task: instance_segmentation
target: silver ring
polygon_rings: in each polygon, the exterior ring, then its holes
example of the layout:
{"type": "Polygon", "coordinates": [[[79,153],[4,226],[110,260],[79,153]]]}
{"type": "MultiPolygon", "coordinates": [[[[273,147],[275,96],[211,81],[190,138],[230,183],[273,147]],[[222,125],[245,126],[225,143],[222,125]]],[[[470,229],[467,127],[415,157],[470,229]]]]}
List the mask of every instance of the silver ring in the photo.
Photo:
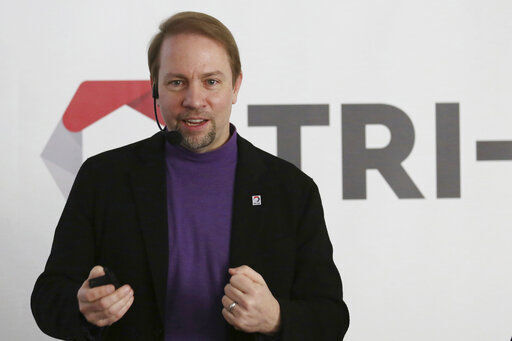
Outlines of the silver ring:
{"type": "Polygon", "coordinates": [[[231,314],[232,312],[232,311],[236,305],[238,303],[234,302],[230,304],[228,308],[228,310],[231,314]]]}

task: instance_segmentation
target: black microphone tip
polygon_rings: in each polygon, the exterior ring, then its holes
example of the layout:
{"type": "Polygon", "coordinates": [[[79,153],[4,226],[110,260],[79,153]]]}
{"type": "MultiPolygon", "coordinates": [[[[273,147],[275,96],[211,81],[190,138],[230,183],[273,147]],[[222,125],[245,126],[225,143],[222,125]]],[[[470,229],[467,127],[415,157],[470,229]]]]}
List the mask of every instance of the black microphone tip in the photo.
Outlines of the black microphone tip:
{"type": "Polygon", "coordinates": [[[182,142],[183,138],[182,134],[178,131],[175,130],[171,131],[167,131],[165,134],[166,140],[172,145],[178,145],[182,142]]]}

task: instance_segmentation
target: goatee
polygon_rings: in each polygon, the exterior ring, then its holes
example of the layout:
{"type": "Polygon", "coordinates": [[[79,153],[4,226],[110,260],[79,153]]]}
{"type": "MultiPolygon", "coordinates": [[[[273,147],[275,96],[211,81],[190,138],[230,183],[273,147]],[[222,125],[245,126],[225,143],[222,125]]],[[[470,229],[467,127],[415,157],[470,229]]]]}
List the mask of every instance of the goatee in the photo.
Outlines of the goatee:
{"type": "Polygon", "coordinates": [[[206,134],[196,136],[184,133],[178,126],[176,130],[182,134],[183,138],[181,145],[185,148],[191,151],[196,152],[208,146],[215,140],[216,134],[216,127],[214,121],[209,120],[210,128],[206,134]]]}

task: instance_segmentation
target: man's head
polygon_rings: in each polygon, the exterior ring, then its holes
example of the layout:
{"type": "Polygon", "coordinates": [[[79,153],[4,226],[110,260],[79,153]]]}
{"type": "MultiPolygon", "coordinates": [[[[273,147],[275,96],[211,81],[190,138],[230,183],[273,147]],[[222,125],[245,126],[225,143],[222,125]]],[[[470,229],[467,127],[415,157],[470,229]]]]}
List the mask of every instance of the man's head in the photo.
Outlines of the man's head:
{"type": "Polygon", "coordinates": [[[157,87],[159,96],[158,103],[165,122],[169,129],[180,131],[184,138],[182,145],[195,152],[206,152],[220,147],[229,137],[229,119],[232,106],[236,101],[242,77],[238,49],[234,40],[228,29],[216,19],[205,14],[192,12],[183,12],[172,16],[160,25],[160,32],[155,35],[148,50],[148,61],[152,81],[157,87]]]}
{"type": "Polygon", "coordinates": [[[215,18],[206,14],[197,12],[181,12],[172,16],[160,24],[158,33],[153,37],[148,50],[148,62],[151,78],[153,82],[157,81],[160,64],[159,56],[163,40],[167,37],[183,33],[192,33],[204,36],[216,41],[224,47],[229,58],[230,65],[233,78],[232,79],[234,85],[238,77],[241,73],[241,66],[238,48],[236,43],[231,33],[228,28],[215,18]]]}

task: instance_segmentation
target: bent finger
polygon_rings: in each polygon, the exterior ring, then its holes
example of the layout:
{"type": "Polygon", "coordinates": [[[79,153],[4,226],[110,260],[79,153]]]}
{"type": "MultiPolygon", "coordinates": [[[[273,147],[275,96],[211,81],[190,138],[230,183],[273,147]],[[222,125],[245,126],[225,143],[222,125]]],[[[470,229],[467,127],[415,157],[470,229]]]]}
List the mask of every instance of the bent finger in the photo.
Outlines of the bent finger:
{"type": "Polygon", "coordinates": [[[235,268],[230,268],[228,272],[232,275],[237,274],[242,274],[246,276],[253,281],[261,284],[265,283],[264,279],[263,278],[260,274],[250,267],[246,265],[242,265],[242,266],[235,268]]]}
{"type": "Polygon", "coordinates": [[[79,301],[91,303],[96,301],[115,292],[115,289],[114,285],[110,284],[94,288],[89,288],[87,283],[87,287],[82,286],[79,291],[77,296],[79,301]]]}
{"type": "Polygon", "coordinates": [[[245,314],[246,310],[236,301],[234,301],[227,296],[223,296],[222,300],[223,306],[229,313],[236,317],[237,316],[241,316],[245,314]],[[231,310],[230,306],[232,306],[231,310]]]}
{"type": "Polygon", "coordinates": [[[242,274],[236,274],[230,278],[230,284],[242,292],[246,294],[252,294],[258,284],[253,281],[246,276],[242,274]]]}
{"type": "Polygon", "coordinates": [[[222,314],[224,318],[227,322],[238,330],[238,325],[237,325],[235,316],[231,313],[225,308],[222,309],[222,314]]]}
{"type": "Polygon", "coordinates": [[[106,309],[105,308],[106,313],[109,317],[116,316],[133,296],[133,295],[134,294],[130,293],[129,294],[125,296],[119,300],[114,303],[106,309]]]}
{"type": "Polygon", "coordinates": [[[120,307],[120,309],[116,311],[114,315],[109,318],[109,325],[110,325],[116,322],[123,317],[128,310],[130,308],[134,301],[134,296],[130,296],[124,304],[124,305],[120,307]]]}
{"type": "Polygon", "coordinates": [[[128,297],[133,294],[133,289],[132,291],[131,287],[127,284],[122,287],[116,290],[110,294],[101,298],[101,299],[94,303],[97,310],[105,310],[127,297],[128,297]]]}
{"type": "Polygon", "coordinates": [[[101,321],[106,319],[106,317],[103,312],[90,312],[85,314],[84,315],[84,316],[88,322],[95,325],[99,327],[102,327],[106,325],[102,323],[103,322],[101,321]]]}
{"type": "Polygon", "coordinates": [[[225,286],[225,288],[224,292],[227,297],[233,301],[238,303],[244,305],[244,308],[246,308],[244,303],[241,302],[245,302],[245,294],[238,289],[234,287],[230,284],[229,284],[225,286]]]}
{"type": "Polygon", "coordinates": [[[230,298],[228,296],[224,295],[222,298],[222,304],[224,308],[229,309],[229,307],[234,301],[230,298]]]}

